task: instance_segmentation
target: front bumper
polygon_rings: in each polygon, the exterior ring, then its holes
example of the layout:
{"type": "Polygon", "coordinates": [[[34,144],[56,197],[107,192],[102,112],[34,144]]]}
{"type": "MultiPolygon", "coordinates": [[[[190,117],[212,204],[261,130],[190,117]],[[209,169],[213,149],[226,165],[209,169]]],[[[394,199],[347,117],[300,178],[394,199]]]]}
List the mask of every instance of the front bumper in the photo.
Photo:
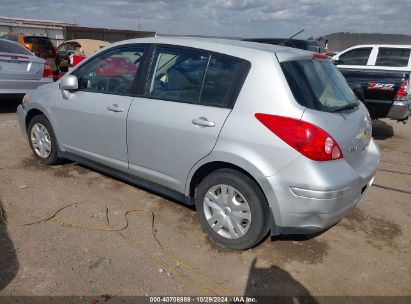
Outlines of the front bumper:
{"type": "Polygon", "coordinates": [[[271,186],[271,195],[266,195],[273,213],[278,213],[273,216],[275,223],[272,227],[272,235],[283,234],[299,234],[314,233],[326,229],[335,224],[344,217],[354,208],[358,206],[365,196],[372,184],[379,162],[380,155],[377,147],[372,140],[364,153],[363,160],[358,168],[354,168],[343,159],[329,162],[314,162],[304,157],[300,157],[276,175],[267,178],[271,186]]]}
{"type": "Polygon", "coordinates": [[[22,132],[25,137],[27,136],[26,122],[26,118],[27,114],[25,110],[22,105],[19,105],[17,109],[17,119],[20,126],[22,132]]]}
{"type": "Polygon", "coordinates": [[[402,121],[406,121],[410,115],[411,109],[411,100],[408,100],[404,101],[394,101],[388,113],[387,117],[393,120],[402,121]]]}

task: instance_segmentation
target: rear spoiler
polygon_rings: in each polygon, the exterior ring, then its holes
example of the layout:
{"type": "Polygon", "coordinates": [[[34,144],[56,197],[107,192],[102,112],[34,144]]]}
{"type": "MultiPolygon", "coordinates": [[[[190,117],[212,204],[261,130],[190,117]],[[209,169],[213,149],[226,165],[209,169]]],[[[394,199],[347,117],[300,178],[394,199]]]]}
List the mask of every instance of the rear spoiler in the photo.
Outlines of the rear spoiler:
{"type": "Polygon", "coordinates": [[[311,59],[313,58],[313,54],[312,52],[296,49],[288,48],[290,49],[285,50],[281,50],[275,51],[275,54],[277,58],[280,63],[282,62],[300,60],[304,60],[311,59]]]}

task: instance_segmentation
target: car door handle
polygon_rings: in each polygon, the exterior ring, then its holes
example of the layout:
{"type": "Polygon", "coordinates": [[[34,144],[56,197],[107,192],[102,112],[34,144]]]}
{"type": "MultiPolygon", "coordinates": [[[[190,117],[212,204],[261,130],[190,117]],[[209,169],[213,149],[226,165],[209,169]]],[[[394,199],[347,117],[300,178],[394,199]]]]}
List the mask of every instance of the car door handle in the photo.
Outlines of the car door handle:
{"type": "Polygon", "coordinates": [[[195,125],[205,127],[214,127],[215,125],[215,123],[211,121],[208,121],[207,118],[203,117],[198,117],[200,118],[193,119],[192,122],[195,125]]]}
{"type": "Polygon", "coordinates": [[[113,104],[109,106],[108,105],[107,109],[112,112],[123,112],[123,107],[122,109],[119,105],[115,104],[113,104]]]}

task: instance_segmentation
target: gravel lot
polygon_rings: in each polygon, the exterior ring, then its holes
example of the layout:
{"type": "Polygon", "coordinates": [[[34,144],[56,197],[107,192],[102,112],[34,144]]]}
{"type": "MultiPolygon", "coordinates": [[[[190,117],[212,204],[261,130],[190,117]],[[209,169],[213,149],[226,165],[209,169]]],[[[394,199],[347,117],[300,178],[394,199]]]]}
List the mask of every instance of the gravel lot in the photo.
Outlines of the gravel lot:
{"type": "MultiPolygon", "coordinates": [[[[310,296],[335,295],[388,295],[411,295],[411,195],[375,186],[371,188],[363,204],[335,226],[316,237],[306,240],[290,237],[266,241],[255,249],[240,252],[228,250],[215,245],[201,230],[195,212],[190,208],[73,163],[68,163],[52,167],[41,165],[33,156],[26,139],[21,134],[15,116],[16,103],[4,102],[0,106],[0,203],[7,213],[10,226],[0,225],[0,295],[63,295],[88,296],[145,295],[302,295],[310,296]],[[124,223],[124,213],[131,209],[144,209],[153,212],[157,237],[167,251],[163,251],[152,235],[150,212],[135,212],[128,214],[129,226],[123,232],[82,229],[64,226],[61,221],[95,227],[107,228],[105,217],[107,208],[112,226],[121,227],[124,223]],[[20,227],[15,224],[40,220],[62,207],[74,203],[82,203],[63,210],[48,222],[20,227]]],[[[385,120],[374,122],[373,134],[382,152],[382,162],[374,182],[378,185],[411,191],[411,123],[405,125],[385,120]]]]}

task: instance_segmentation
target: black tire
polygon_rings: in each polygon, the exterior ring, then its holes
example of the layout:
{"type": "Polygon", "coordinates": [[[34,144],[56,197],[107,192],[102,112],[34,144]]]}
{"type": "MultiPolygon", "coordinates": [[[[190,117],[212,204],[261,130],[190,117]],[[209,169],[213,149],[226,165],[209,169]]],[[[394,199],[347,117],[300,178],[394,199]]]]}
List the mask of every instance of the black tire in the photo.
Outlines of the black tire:
{"type": "Polygon", "coordinates": [[[62,159],[58,155],[58,143],[52,127],[49,121],[46,116],[41,114],[42,115],[37,115],[32,118],[29,123],[27,132],[28,136],[28,140],[33,153],[36,158],[43,163],[49,165],[53,165],[61,163],[62,159]],[[34,125],[39,124],[45,127],[49,135],[50,143],[51,141],[51,147],[49,155],[46,157],[41,157],[35,149],[32,142],[31,137],[32,130],[34,125]]]}
{"type": "Polygon", "coordinates": [[[239,250],[251,248],[258,244],[267,234],[269,230],[270,210],[266,199],[263,193],[259,187],[251,178],[244,174],[232,169],[220,169],[205,177],[200,183],[196,190],[195,199],[196,208],[203,231],[207,233],[212,239],[226,247],[239,250]],[[251,215],[251,219],[248,230],[240,238],[228,238],[221,235],[214,230],[207,221],[204,209],[204,199],[207,192],[213,187],[220,184],[230,186],[239,191],[248,204],[251,215]]]}

